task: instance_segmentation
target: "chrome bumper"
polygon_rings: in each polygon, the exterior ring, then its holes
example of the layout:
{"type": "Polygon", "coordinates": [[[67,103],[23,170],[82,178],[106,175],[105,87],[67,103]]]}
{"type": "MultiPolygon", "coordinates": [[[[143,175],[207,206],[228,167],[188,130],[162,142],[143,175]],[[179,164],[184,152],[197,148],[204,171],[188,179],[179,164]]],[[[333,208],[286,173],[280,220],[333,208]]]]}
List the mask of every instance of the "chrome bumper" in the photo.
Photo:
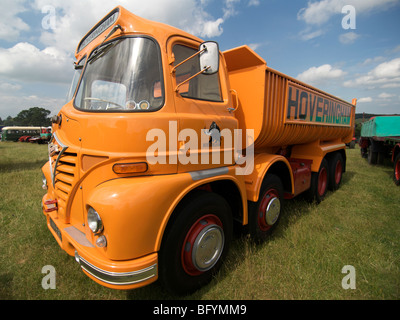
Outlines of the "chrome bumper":
{"type": "Polygon", "coordinates": [[[147,280],[153,277],[157,276],[157,263],[147,268],[141,270],[130,272],[112,272],[103,270],[91,264],[81,257],[79,255],[77,251],[75,251],[75,260],[80,264],[81,268],[89,274],[101,281],[108,284],[117,285],[127,285],[139,283],[143,281],[147,280]]]}

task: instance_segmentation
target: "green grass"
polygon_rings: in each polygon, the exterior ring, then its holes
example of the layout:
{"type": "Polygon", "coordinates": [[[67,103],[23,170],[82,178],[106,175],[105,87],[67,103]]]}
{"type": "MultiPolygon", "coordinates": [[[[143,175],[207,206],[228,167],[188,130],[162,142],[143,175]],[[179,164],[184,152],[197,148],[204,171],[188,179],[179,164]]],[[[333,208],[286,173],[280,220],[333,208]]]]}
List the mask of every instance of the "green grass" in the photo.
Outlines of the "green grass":
{"type": "MultiPolygon", "coordinates": [[[[393,169],[389,162],[382,166],[369,166],[357,148],[347,150],[347,168],[341,188],[334,193],[330,192],[320,205],[310,204],[302,199],[287,201],[281,222],[270,240],[260,245],[253,244],[246,236],[238,237],[233,241],[227,260],[222,269],[211,283],[197,292],[182,299],[354,299],[391,299],[396,300],[400,298],[400,188],[395,186],[391,177],[393,169]],[[344,265],[353,265],[356,271],[356,289],[344,290],[341,285],[344,275],[341,271],[344,265]]],[[[74,259],[61,250],[48,230],[39,205],[44,192],[41,187],[41,167],[47,160],[47,147],[42,145],[0,142],[0,299],[103,299],[112,300],[173,299],[156,283],[144,288],[128,291],[117,291],[102,287],[85,276],[74,259]],[[41,271],[45,265],[53,265],[56,271],[56,289],[43,290],[41,283],[44,276],[41,271]]]]}

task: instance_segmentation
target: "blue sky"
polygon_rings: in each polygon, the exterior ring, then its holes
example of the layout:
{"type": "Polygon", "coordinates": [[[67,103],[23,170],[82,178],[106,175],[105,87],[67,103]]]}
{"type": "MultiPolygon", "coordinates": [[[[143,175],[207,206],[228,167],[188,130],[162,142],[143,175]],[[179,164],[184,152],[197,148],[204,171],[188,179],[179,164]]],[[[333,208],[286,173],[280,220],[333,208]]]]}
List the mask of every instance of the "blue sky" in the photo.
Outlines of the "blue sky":
{"type": "Polygon", "coordinates": [[[80,39],[91,27],[119,3],[137,15],[176,26],[203,38],[218,41],[221,51],[246,44],[253,48],[272,68],[308,83],[348,101],[358,97],[357,112],[390,114],[400,112],[400,0],[215,0],[104,0],[0,0],[0,117],[16,116],[21,110],[37,106],[46,108],[54,114],[63,106],[72,76],[73,53],[80,39]],[[354,10],[355,26],[348,11],[342,12],[343,7],[351,5],[354,10]],[[342,19],[349,25],[354,29],[343,29],[342,19]]]}

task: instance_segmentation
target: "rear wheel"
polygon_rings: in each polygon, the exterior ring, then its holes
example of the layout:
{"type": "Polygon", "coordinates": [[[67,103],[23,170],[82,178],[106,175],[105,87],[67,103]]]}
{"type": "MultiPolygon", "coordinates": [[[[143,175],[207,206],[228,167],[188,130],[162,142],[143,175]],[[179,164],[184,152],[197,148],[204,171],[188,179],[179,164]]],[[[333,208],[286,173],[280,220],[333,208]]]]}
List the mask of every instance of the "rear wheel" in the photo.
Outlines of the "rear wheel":
{"type": "Polygon", "coordinates": [[[314,201],[318,203],[320,203],[325,197],[328,189],[329,173],[328,169],[329,171],[328,163],[326,159],[323,159],[322,161],[318,172],[313,172],[312,175],[311,182],[311,186],[309,190],[308,191],[308,197],[307,197],[310,201],[314,201]]]}
{"type": "Polygon", "coordinates": [[[396,157],[394,163],[394,181],[397,186],[399,186],[400,184],[400,152],[396,157]]]}
{"type": "Polygon", "coordinates": [[[330,175],[329,184],[329,189],[332,190],[337,190],[339,187],[342,179],[344,164],[342,155],[339,153],[335,153],[330,162],[329,163],[329,177],[330,175]]]}
{"type": "Polygon", "coordinates": [[[256,202],[249,202],[249,229],[251,237],[256,241],[259,242],[265,241],[271,234],[278,224],[280,219],[283,205],[283,186],[281,180],[275,175],[271,174],[267,174],[265,178],[260,191],[259,200],[256,202]]]}
{"type": "Polygon", "coordinates": [[[372,150],[372,144],[368,149],[368,162],[370,165],[374,165],[377,164],[378,153],[373,151],[372,150]]]}
{"type": "Polygon", "coordinates": [[[178,209],[177,215],[171,225],[166,232],[159,255],[160,268],[159,273],[160,281],[167,290],[175,294],[185,294],[193,292],[209,282],[220,267],[222,262],[228,251],[232,235],[232,220],[230,208],[225,199],[216,194],[204,191],[198,191],[178,209]]]}

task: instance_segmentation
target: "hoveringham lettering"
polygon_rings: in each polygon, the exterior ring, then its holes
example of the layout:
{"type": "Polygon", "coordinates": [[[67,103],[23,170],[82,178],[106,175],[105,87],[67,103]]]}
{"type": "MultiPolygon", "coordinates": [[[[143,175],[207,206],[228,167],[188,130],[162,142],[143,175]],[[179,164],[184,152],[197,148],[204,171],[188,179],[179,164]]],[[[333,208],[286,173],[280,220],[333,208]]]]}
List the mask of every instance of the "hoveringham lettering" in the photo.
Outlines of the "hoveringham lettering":
{"type": "Polygon", "coordinates": [[[312,92],[304,90],[296,86],[289,84],[288,89],[287,117],[286,122],[299,120],[321,124],[346,125],[350,125],[351,113],[352,107],[340,101],[312,92]]]}

